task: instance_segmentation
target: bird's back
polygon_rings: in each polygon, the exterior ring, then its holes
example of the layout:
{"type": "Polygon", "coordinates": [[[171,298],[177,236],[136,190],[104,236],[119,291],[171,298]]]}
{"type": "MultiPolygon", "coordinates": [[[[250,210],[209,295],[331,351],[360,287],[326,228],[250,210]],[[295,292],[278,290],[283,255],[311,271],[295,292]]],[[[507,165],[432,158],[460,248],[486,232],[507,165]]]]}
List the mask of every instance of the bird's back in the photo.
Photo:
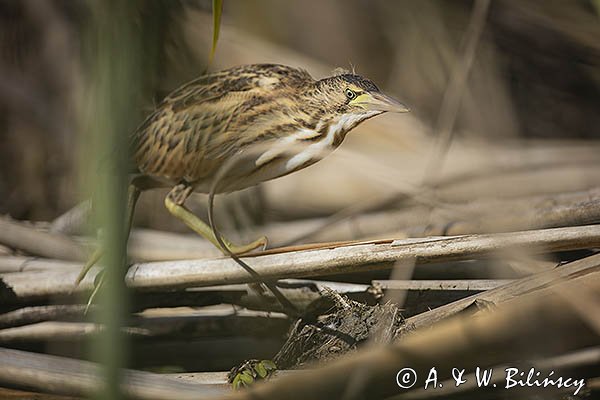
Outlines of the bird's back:
{"type": "Polygon", "coordinates": [[[166,97],[155,110],[138,128],[131,137],[131,152],[137,169],[143,174],[157,179],[175,183],[184,180],[191,183],[203,181],[212,176],[224,162],[247,144],[258,142],[285,134],[289,124],[284,110],[293,106],[293,88],[308,86],[314,81],[306,71],[281,65],[259,64],[242,66],[205,75],[182,86],[166,97]]]}

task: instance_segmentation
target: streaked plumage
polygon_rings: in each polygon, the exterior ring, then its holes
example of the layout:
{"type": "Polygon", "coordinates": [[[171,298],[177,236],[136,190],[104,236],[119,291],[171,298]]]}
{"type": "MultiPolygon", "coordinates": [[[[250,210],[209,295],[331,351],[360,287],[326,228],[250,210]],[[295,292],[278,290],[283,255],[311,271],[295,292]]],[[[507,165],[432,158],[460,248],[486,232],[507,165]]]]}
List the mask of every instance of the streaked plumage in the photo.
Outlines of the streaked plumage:
{"type": "Polygon", "coordinates": [[[306,71],[281,65],[262,64],[237,67],[203,76],[180,87],[168,96],[134,133],[132,143],[132,154],[139,173],[163,185],[185,184],[200,192],[208,192],[212,180],[224,163],[235,156],[254,147],[256,151],[238,163],[225,176],[219,191],[233,191],[287,174],[312,164],[322,157],[321,152],[332,150],[340,145],[348,131],[364,120],[388,110],[355,110],[344,90],[353,90],[358,94],[364,92],[381,93],[371,81],[356,75],[344,74],[316,81],[306,71]],[[297,145],[288,152],[283,151],[291,145],[297,145]]]}
{"type": "MultiPolygon", "coordinates": [[[[409,111],[402,104],[380,92],[376,85],[369,80],[355,74],[341,74],[315,81],[305,70],[280,65],[258,64],[237,67],[203,76],[182,86],[167,96],[131,136],[131,151],[135,172],[132,176],[128,199],[128,230],[140,191],[161,186],[173,187],[165,199],[165,205],[169,212],[226,253],[209,226],[185,207],[185,201],[193,191],[208,193],[216,176],[220,177],[217,192],[227,192],[242,189],[298,170],[314,163],[341,144],[347,132],[366,119],[388,111],[401,112],[409,111]],[[223,166],[232,167],[222,173],[223,166]],[[232,160],[240,161],[230,166],[232,160]]],[[[236,246],[223,238],[223,242],[231,252],[241,254],[267,244],[264,237],[246,245],[236,246]]],[[[103,253],[99,248],[90,258],[77,279],[78,283],[103,253]]]]}

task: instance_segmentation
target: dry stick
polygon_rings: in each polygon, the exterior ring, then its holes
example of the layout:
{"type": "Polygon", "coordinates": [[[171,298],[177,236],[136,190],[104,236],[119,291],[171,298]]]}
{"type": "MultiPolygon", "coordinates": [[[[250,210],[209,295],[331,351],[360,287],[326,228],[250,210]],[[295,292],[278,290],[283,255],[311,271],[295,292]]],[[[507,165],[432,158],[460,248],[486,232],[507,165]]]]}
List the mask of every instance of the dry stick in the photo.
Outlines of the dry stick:
{"type": "MultiPolygon", "coordinates": [[[[127,326],[122,328],[123,333],[133,337],[148,338],[190,339],[199,340],[210,338],[236,337],[254,337],[260,339],[283,336],[289,330],[289,323],[285,314],[268,315],[236,315],[230,310],[221,315],[194,315],[149,317],[137,317],[127,326]]],[[[23,326],[0,329],[0,343],[4,344],[43,341],[53,342],[67,340],[81,340],[98,333],[103,329],[103,325],[89,322],[44,321],[23,326]]]]}
{"type": "MultiPolygon", "coordinates": [[[[317,236],[321,238],[341,237],[346,238],[351,234],[345,232],[350,231],[348,226],[359,225],[361,220],[369,221],[371,217],[375,218],[380,215],[403,216],[415,226],[417,221],[422,221],[423,217],[419,218],[414,214],[415,210],[420,214],[424,213],[423,201],[418,205],[396,211],[375,212],[364,216],[364,213],[375,211],[375,206],[380,209],[382,206],[380,197],[372,202],[373,206],[363,207],[363,203],[345,209],[330,217],[301,221],[292,232],[299,231],[303,233],[299,234],[295,233],[291,235],[279,231],[277,235],[269,234],[275,237],[282,237],[276,245],[282,246],[289,245],[317,236]],[[336,230],[330,228],[352,217],[354,219],[336,230]],[[327,228],[327,234],[322,234],[327,228]]],[[[448,202],[444,203],[444,196],[440,194],[439,199],[442,203],[437,209],[446,210],[447,214],[452,215],[457,219],[469,217],[469,208],[480,203],[490,203],[490,198],[477,199],[474,203],[470,201],[466,207],[448,202]]],[[[451,188],[456,186],[452,183],[464,183],[469,181],[461,177],[436,185],[431,185],[433,189],[451,188]]],[[[367,226],[367,234],[372,233],[385,232],[386,227],[377,231],[367,226]]],[[[388,228],[391,222],[384,219],[379,223],[388,228]]],[[[527,174],[531,173],[531,169],[527,169],[527,174]]],[[[396,192],[389,198],[396,197],[396,192]]],[[[518,198],[510,201],[519,202],[518,198]]],[[[522,196],[524,201],[528,196],[522,196]]],[[[548,199],[552,195],[545,195],[548,199]]],[[[394,228],[402,228],[401,225],[394,228]]],[[[362,228],[357,229],[362,232],[362,228]]]]}
{"type": "Polygon", "coordinates": [[[591,224],[600,222],[600,191],[596,188],[590,191],[558,196],[545,196],[501,203],[496,202],[496,207],[492,209],[494,202],[490,203],[486,209],[482,210],[473,209],[469,211],[473,218],[461,219],[449,219],[438,223],[429,229],[430,233],[436,229],[450,235],[478,232],[484,232],[527,229],[545,228],[591,224]]]}
{"type": "MultiPolygon", "coordinates": [[[[500,325],[494,315],[486,316],[482,322],[470,321],[470,325],[477,324],[479,335],[468,335],[464,342],[459,340],[462,347],[456,350],[455,355],[460,358],[460,365],[464,365],[463,353],[465,344],[472,340],[481,345],[493,341],[500,331],[502,346],[507,346],[512,348],[522,340],[531,337],[547,337],[546,332],[556,330],[561,327],[576,340],[584,341],[590,335],[585,327],[581,328],[578,320],[563,320],[576,315],[569,312],[568,305],[561,303],[562,297],[550,296],[548,302],[537,298],[533,308],[515,307],[503,310],[501,316],[505,323],[500,325]],[[546,325],[537,328],[529,324],[541,315],[546,315],[550,320],[546,325]],[[557,321],[562,326],[547,325],[557,321]],[[512,313],[506,317],[506,312],[512,313]]],[[[66,359],[52,356],[38,355],[17,351],[0,349],[0,360],[3,367],[0,371],[0,380],[12,384],[27,385],[46,391],[84,395],[92,390],[98,382],[95,377],[95,367],[90,363],[66,359]]],[[[424,360],[425,368],[435,365],[440,368],[438,361],[446,360],[445,352],[437,357],[429,351],[454,351],[457,338],[464,338],[466,333],[463,327],[454,332],[446,329],[433,337],[431,332],[427,332],[407,338],[403,346],[394,346],[394,353],[389,349],[372,356],[367,355],[368,366],[379,368],[385,363],[394,376],[400,365],[417,365],[409,361],[404,363],[395,359],[390,361],[389,356],[396,357],[401,356],[404,348],[410,354],[430,354],[432,359],[430,365],[424,360]],[[411,346],[416,344],[429,350],[411,352],[411,346]],[[432,348],[418,338],[429,339],[432,348]]],[[[148,398],[150,392],[154,398],[199,398],[199,393],[206,393],[205,386],[191,386],[179,385],[158,375],[144,373],[138,376],[136,372],[128,372],[127,376],[134,379],[128,379],[125,383],[129,393],[133,393],[135,398],[148,398]],[[156,393],[157,388],[165,391],[156,393]],[[142,382],[147,378],[151,379],[146,383],[142,382]],[[188,390],[195,391],[189,395],[188,390]]],[[[363,353],[360,360],[353,359],[338,362],[336,371],[327,373],[322,382],[326,385],[333,383],[328,377],[338,378],[348,375],[348,371],[360,366],[365,358],[363,353]],[[344,362],[342,370],[338,366],[344,362]]],[[[315,384],[322,375],[320,370],[316,372],[306,372],[310,377],[309,382],[303,381],[299,386],[301,390],[307,390],[303,385],[318,391],[320,385],[315,384]]],[[[559,335],[556,353],[577,348],[564,340],[565,336],[559,335]]],[[[600,256],[593,256],[576,263],[586,262],[590,265],[599,265],[600,256]]],[[[571,270],[572,276],[578,276],[583,283],[590,281],[589,276],[582,275],[579,271],[571,270]]],[[[315,393],[308,394],[300,392],[295,398],[327,398],[326,396],[314,397],[315,393]]],[[[524,356],[535,353],[537,349],[526,346],[524,356]]],[[[278,390],[279,395],[265,398],[283,398],[291,393],[282,394],[278,390]]],[[[296,390],[294,382],[286,381],[294,386],[290,389],[293,396],[296,390]]],[[[542,353],[547,353],[549,347],[541,345],[542,353]]],[[[551,279],[543,283],[547,285],[557,282],[551,279]]],[[[279,386],[279,390],[286,390],[284,386],[279,386]]],[[[496,355],[508,353],[497,351],[496,355]]],[[[387,384],[394,381],[393,375],[387,384]]],[[[538,345],[537,339],[531,344],[538,345]]],[[[223,379],[220,373],[219,382],[223,379]]],[[[295,380],[300,375],[294,375],[295,380]]],[[[571,267],[574,263],[564,267],[571,267]]]]}
{"type": "MultiPolygon", "coordinates": [[[[281,312],[281,305],[270,297],[265,300],[265,295],[257,295],[254,291],[248,290],[248,285],[241,284],[198,288],[191,288],[184,291],[157,293],[139,293],[135,298],[133,311],[159,307],[200,307],[221,304],[233,304],[252,310],[259,310],[271,312],[281,312]]],[[[284,295],[300,308],[304,309],[314,302],[323,298],[322,291],[326,286],[353,299],[359,299],[363,301],[375,301],[375,293],[370,292],[368,285],[351,284],[335,282],[300,280],[282,280],[278,282],[284,295]]],[[[82,318],[85,306],[77,304],[64,304],[62,305],[51,305],[29,306],[0,314],[0,328],[20,326],[50,320],[58,320],[82,318]]],[[[45,301],[44,297],[38,300],[45,301]]],[[[81,266],[75,266],[74,270],[81,266]]]]}
{"type": "Polygon", "coordinates": [[[8,345],[12,343],[35,342],[54,340],[58,341],[65,340],[72,340],[81,339],[100,332],[99,325],[89,322],[68,322],[46,321],[25,326],[2,329],[0,331],[0,342],[3,345],[8,345]]]}
{"type": "Polygon", "coordinates": [[[85,223],[88,218],[92,208],[91,200],[88,199],[83,201],[53,220],[50,226],[50,232],[68,234],[78,231],[85,223]]]}
{"type": "MultiPolygon", "coordinates": [[[[427,228],[427,234],[439,234],[444,233],[452,235],[547,228],[571,226],[596,223],[600,222],[600,189],[595,188],[590,190],[556,195],[542,195],[506,200],[479,199],[463,206],[455,207],[452,213],[442,210],[434,210],[436,224],[427,228]],[[459,219],[454,211],[469,218],[459,219]]],[[[214,257],[220,254],[219,250],[207,241],[199,241],[197,235],[182,234],[145,229],[133,230],[129,246],[129,253],[135,260],[154,261],[163,261],[214,257]]],[[[417,206],[397,211],[388,211],[356,216],[353,220],[318,235],[317,241],[350,240],[396,235],[400,232],[410,233],[423,231],[424,207],[417,206]]],[[[285,242],[290,236],[290,232],[300,232],[320,226],[324,219],[314,219],[266,225],[261,231],[269,238],[279,238],[285,242]]],[[[0,272],[8,272],[8,269],[3,270],[4,264],[0,258],[0,272]]],[[[273,245],[276,249],[279,245],[279,241],[273,245]]],[[[19,268],[15,265],[6,268],[19,268]]]]}
{"type": "Polygon", "coordinates": [[[24,224],[15,222],[0,217],[0,244],[26,251],[29,253],[50,258],[80,261],[85,260],[87,254],[82,247],[74,241],[68,237],[60,234],[43,232],[24,224]]]}
{"type": "MultiPolygon", "coordinates": [[[[392,241],[381,241],[320,249],[275,254],[252,257],[253,268],[265,279],[272,279],[302,277],[385,269],[390,267],[384,263],[415,260],[419,264],[471,259],[492,256],[500,252],[525,248],[533,254],[540,254],[548,252],[591,248],[600,246],[600,225],[548,229],[496,234],[437,237],[392,241]]],[[[127,283],[132,287],[153,289],[187,287],[250,282],[249,277],[227,259],[214,259],[210,260],[140,263],[130,268],[126,276],[127,283]]]]}
{"type": "MultiPolygon", "coordinates": [[[[0,382],[33,388],[40,391],[80,396],[88,396],[97,392],[102,386],[102,378],[101,369],[95,364],[89,362],[48,355],[38,354],[16,350],[0,348],[0,382]]],[[[211,385],[197,384],[177,380],[153,373],[131,370],[123,370],[123,390],[128,398],[139,399],[186,399],[195,400],[210,399],[226,391],[211,385]]]]}
{"type": "Polygon", "coordinates": [[[467,78],[472,66],[476,50],[478,46],[485,23],[490,4],[490,0],[477,0],[474,5],[467,30],[464,37],[465,39],[463,55],[452,73],[450,82],[444,94],[439,114],[437,126],[438,138],[433,156],[429,159],[429,163],[426,169],[423,180],[423,186],[431,185],[443,165],[453,137],[454,127],[466,85],[467,78]]]}
{"type": "Polygon", "coordinates": [[[513,279],[470,279],[462,280],[379,280],[373,281],[373,285],[382,289],[389,290],[404,290],[421,291],[425,290],[442,291],[481,291],[493,289],[510,283],[516,281],[513,279]]]}
{"type": "MultiPolygon", "coordinates": [[[[600,225],[537,230],[507,233],[434,238],[378,241],[367,244],[360,244],[258,256],[251,258],[254,270],[265,280],[326,275],[388,269],[391,262],[414,260],[419,264],[472,259],[494,256],[500,252],[525,248],[532,254],[600,247],[600,225]]],[[[126,284],[133,288],[158,291],[217,285],[254,282],[253,278],[239,268],[238,264],[227,258],[144,263],[135,264],[127,271],[126,284]]],[[[0,293],[5,304],[18,304],[44,299],[50,296],[68,296],[73,290],[72,282],[79,271],[75,268],[2,274],[0,276],[6,288],[0,287],[0,293]]],[[[93,285],[93,279],[99,268],[93,268],[77,290],[89,290],[93,285]]],[[[36,259],[29,263],[35,265],[36,259]]]]}
{"type": "Polygon", "coordinates": [[[74,304],[70,304],[68,305],[48,305],[33,307],[27,307],[2,314],[0,314],[0,329],[35,323],[48,320],[62,319],[82,317],[86,305],[74,304]]]}
{"type": "MultiPolygon", "coordinates": [[[[453,367],[459,366],[468,370],[474,370],[476,366],[507,364],[513,362],[515,357],[526,358],[551,356],[597,344],[598,336],[562,296],[544,295],[532,295],[500,306],[492,312],[482,312],[477,318],[459,317],[441,322],[431,329],[423,330],[391,345],[360,351],[333,362],[327,366],[290,377],[283,377],[279,380],[242,391],[225,395],[221,399],[235,400],[278,399],[323,399],[336,398],[354,376],[354,371],[364,371],[363,379],[364,385],[357,398],[377,399],[407,392],[397,385],[396,376],[399,370],[406,367],[412,368],[419,378],[418,386],[422,385],[430,369],[435,366],[441,379],[449,378],[453,367]],[[561,332],[554,336],[551,332],[561,332]]],[[[561,283],[554,286],[555,292],[564,292],[576,298],[580,285],[589,285],[590,290],[600,290],[600,272],[596,270],[594,278],[577,284],[561,283]]]]}
{"type": "MultiPolygon", "coordinates": [[[[437,178],[445,161],[454,136],[454,127],[469,74],[486,20],[491,0],[476,0],[471,13],[469,23],[464,38],[464,49],[461,59],[452,72],[449,84],[445,91],[438,117],[437,126],[437,138],[434,151],[427,164],[420,187],[424,189],[432,185],[437,178]]],[[[429,206],[427,214],[427,219],[431,224],[433,207],[429,206]]]]}
{"type": "MultiPolygon", "coordinates": [[[[594,223],[600,221],[600,190],[595,188],[590,190],[556,195],[543,195],[510,200],[501,203],[487,199],[482,199],[454,210],[463,215],[470,215],[470,218],[456,219],[452,211],[447,217],[445,211],[436,216],[437,223],[428,230],[428,234],[437,234],[444,233],[452,235],[491,231],[559,227],[594,223]]],[[[197,236],[144,230],[140,232],[134,231],[130,246],[130,252],[135,258],[143,260],[167,260],[212,257],[216,255],[214,248],[209,242],[198,241],[197,236]]],[[[352,223],[331,232],[331,236],[327,235],[319,238],[326,241],[336,237],[344,240],[357,238],[352,236],[351,226],[355,226],[366,236],[388,232],[407,231],[411,232],[423,227],[419,225],[425,211],[423,207],[413,207],[408,209],[357,216],[352,223]]],[[[63,236],[41,232],[26,224],[11,222],[11,225],[17,225],[30,237],[36,237],[30,243],[50,249],[56,248],[56,258],[68,259],[67,253],[60,247],[55,247],[56,240],[62,241],[66,238],[68,245],[73,246],[71,240],[63,236]]],[[[283,237],[286,231],[302,231],[309,227],[320,226],[322,219],[280,224],[264,228],[268,237],[283,237]]],[[[10,257],[2,257],[0,261],[0,272],[14,272],[29,268],[21,262],[23,257],[16,257],[12,263],[10,257]]],[[[16,240],[14,245],[22,250],[25,242],[16,240]]],[[[54,261],[48,261],[48,268],[58,267],[54,261]]],[[[36,263],[36,268],[42,267],[42,263],[36,263]]],[[[0,242],[3,234],[0,230],[0,242]]]]}
{"type": "Polygon", "coordinates": [[[454,315],[464,310],[478,301],[482,301],[489,304],[500,304],[520,296],[565,280],[577,278],[584,278],[593,273],[597,273],[600,268],[600,254],[596,254],[561,266],[549,271],[543,272],[519,279],[507,285],[481,293],[461,299],[434,309],[406,319],[405,323],[399,332],[399,336],[414,330],[430,326],[444,319],[454,315]]]}
{"type": "Polygon", "coordinates": [[[42,258],[18,256],[5,256],[0,258],[0,273],[9,273],[31,271],[37,271],[65,269],[70,270],[74,268],[81,268],[81,264],[77,262],[42,258]]]}
{"type": "MultiPolygon", "coordinates": [[[[437,194],[438,200],[447,204],[444,208],[450,211],[457,211],[456,219],[460,217],[462,206],[458,207],[456,203],[469,203],[473,201],[473,195],[474,191],[483,197],[476,202],[490,200],[487,195],[490,187],[495,187],[497,193],[501,199],[514,199],[520,197],[524,199],[528,196],[540,196],[545,195],[549,197],[566,191],[587,190],[600,184],[597,162],[576,163],[571,162],[560,165],[546,165],[544,169],[537,167],[521,167],[517,170],[489,173],[487,179],[472,179],[473,177],[458,176],[432,185],[437,194]]],[[[335,213],[332,217],[298,222],[300,234],[280,239],[281,245],[288,245],[317,236],[321,238],[326,237],[338,237],[340,230],[348,237],[350,228],[332,230],[331,226],[337,225],[345,219],[350,227],[355,222],[368,217],[361,214],[378,210],[384,208],[384,204],[376,204],[377,208],[373,207],[358,208],[351,207],[352,213],[345,214],[338,221],[335,213]],[[323,233],[327,228],[328,234],[323,233]]],[[[410,211],[423,207],[404,208],[398,211],[387,211],[391,213],[400,213],[406,212],[407,217],[410,211]]],[[[391,202],[396,193],[392,193],[387,201],[391,202]]],[[[407,199],[412,198],[412,193],[405,193],[407,199]]],[[[423,224],[422,217],[419,221],[419,225],[423,224]]]]}

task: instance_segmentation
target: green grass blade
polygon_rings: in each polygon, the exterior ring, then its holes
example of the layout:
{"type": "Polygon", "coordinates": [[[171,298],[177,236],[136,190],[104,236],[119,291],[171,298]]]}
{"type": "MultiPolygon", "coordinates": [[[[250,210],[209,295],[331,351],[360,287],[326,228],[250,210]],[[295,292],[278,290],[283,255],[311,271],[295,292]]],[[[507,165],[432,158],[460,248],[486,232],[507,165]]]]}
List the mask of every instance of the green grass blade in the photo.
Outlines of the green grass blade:
{"type": "Polygon", "coordinates": [[[213,20],[213,32],[212,47],[210,53],[209,60],[209,64],[211,63],[214,57],[219,36],[223,3],[223,0],[213,0],[212,4],[213,20]]]}

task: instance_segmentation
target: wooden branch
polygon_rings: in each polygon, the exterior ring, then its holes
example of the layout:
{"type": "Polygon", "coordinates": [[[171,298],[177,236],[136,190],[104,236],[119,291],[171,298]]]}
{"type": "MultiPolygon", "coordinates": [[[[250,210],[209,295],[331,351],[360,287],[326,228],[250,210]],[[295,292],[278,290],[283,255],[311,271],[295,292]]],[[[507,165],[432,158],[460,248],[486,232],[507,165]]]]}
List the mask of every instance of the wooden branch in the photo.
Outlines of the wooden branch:
{"type": "MultiPolygon", "coordinates": [[[[102,375],[98,366],[93,363],[54,356],[31,353],[17,350],[0,348],[0,381],[12,385],[18,385],[36,389],[40,391],[80,396],[88,396],[97,392],[102,386],[102,375]]],[[[198,400],[212,398],[227,391],[213,385],[192,383],[188,381],[178,380],[152,373],[132,370],[124,370],[123,390],[127,396],[136,399],[191,399],[198,400]]]]}
{"type": "Polygon", "coordinates": [[[23,390],[8,388],[4,388],[0,387],[0,398],[9,399],[24,399],[47,400],[80,400],[80,398],[69,396],[58,395],[34,392],[27,390],[23,390]]]}
{"type": "MultiPolygon", "coordinates": [[[[577,227],[549,229],[497,234],[456,236],[401,240],[392,242],[387,241],[365,244],[346,245],[338,247],[245,257],[248,264],[265,279],[275,279],[326,275],[331,274],[373,270],[389,268],[386,264],[398,261],[415,261],[419,264],[470,259],[490,256],[499,252],[508,252],[520,249],[535,254],[548,252],[589,248],[600,246],[600,225],[577,227]]],[[[129,287],[144,289],[175,288],[233,283],[247,283],[253,280],[231,260],[222,258],[209,260],[143,263],[132,266],[125,277],[129,287]]]]}
{"type": "Polygon", "coordinates": [[[64,322],[49,321],[13,328],[0,329],[0,343],[7,345],[13,343],[32,342],[54,340],[70,340],[80,339],[99,332],[100,328],[97,324],[85,322],[64,322]]]}
{"type": "MultiPolygon", "coordinates": [[[[26,304],[44,302],[51,298],[57,301],[61,298],[65,300],[77,295],[82,302],[85,294],[92,290],[94,276],[100,269],[96,266],[92,271],[76,289],[73,285],[72,277],[81,269],[81,265],[65,262],[11,257],[7,264],[21,265],[27,263],[24,272],[0,275],[0,281],[4,280],[12,282],[10,287],[0,288],[0,294],[4,304],[26,304]]],[[[135,311],[155,307],[171,307],[186,306],[197,307],[218,304],[232,304],[256,310],[275,312],[281,311],[280,304],[268,293],[260,296],[244,284],[217,286],[193,287],[184,291],[157,293],[139,293],[134,297],[133,307],[135,311]]],[[[375,294],[369,290],[370,286],[357,284],[299,279],[278,280],[278,287],[301,310],[323,297],[321,293],[325,286],[353,299],[371,303],[375,301],[375,294]]],[[[73,315],[78,305],[28,307],[20,310],[16,310],[0,315],[0,328],[14,326],[58,318],[65,318],[73,315]]],[[[0,256],[0,267],[3,260],[0,256]]]]}
{"type": "MultiPolygon", "coordinates": [[[[474,145],[457,139],[449,153],[444,175],[438,183],[454,181],[435,189],[435,199],[442,203],[467,203],[480,198],[508,199],[539,195],[550,195],[585,190],[600,186],[600,176],[596,173],[598,168],[598,142],[590,143],[590,147],[586,149],[567,143],[543,143],[517,142],[507,146],[495,143],[492,149],[489,145],[474,145]],[[477,165],[477,175],[472,179],[455,180],[454,177],[466,174],[473,176],[473,165],[477,165]],[[499,162],[501,153],[505,157],[503,162],[499,162]],[[505,174],[493,172],[508,170],[505,174]],[[573,158],[569,159],[567,153],[573,158]]],[[[364,193],[369,192],[373,198],[390,199],[394,197],[409,200],[416,195],[419,201],[419,191],[406,186],[411,184],[416,185],[415,176],[421,176],[426,160],[420,160],[398,148],[385,152],[366,154],[363,148],[357,147],[358,138],[353,147],[351,142],[340,148],[340,153],[330,156],[327,163],[319,165],[320,175],[298,173],[285,180],[265,184],[265,195],[269,203],[269,209],[291,219],[316,215],[331,214],[347,207],[354,207],[365,200],[364,193]],[[387,160],[386,169],[382,169],[380,181],[387,182],[376,186],[363,170],[377,169],[380,160],[387,160]],[[372,162],[344,162],[344,152],[352,151],[354,146],[354,151],[361,152],[372,162]],[[341,187],[331,183],[334,178],[346,184],[341,187]]],[[[396,133],[402,128],[403,121],[395,121],[396,133]]],[[[415,146],[431,146],[428,142],[423,141],[415,146]]],[[[357,132],[351,138],[358,137],[361,133],[357,132]]],[[[352,157],[347,155],[346,160],[352,157]]]]}
{"type": "MultiPolygon", "coordinates": [[[[308,237],[315,242],[379,238],[386,234],[388,238],[393,231],[396,236],[400,233],[407,235],[425,232],[431,235],[453,235],[549,228],[590,224],[600,221],[600,189],[596,188],[588,191],[500,200],[487,198],[477,199],[464,205],[450,205],[434,207],[415,206],[397,211],[388,211],[357,215],[342,220],[332,225],[328,224],[329,218],[315,218],[283,223],[270,224],[260,228],[260,233],[266,235],[270,240],[273,248],[277,248],[279,243],[296,243],[299,237],[303,243],[308,237]],[[426,227],[422,222],[429,219],[429,214],[435,223],[426,227]]],[[[157,261],[217,257],[221,254],[213,245],[194,234],[184,234],[144,229],[133,229],[128,249],[129,254],[134,260],[157,261]]]]}
{"type": "Polygon", "coordinates": [[[454,235],[562,227],[596,223],[600,221],[600,189],[596,188],[591,190],[553,195],[529,196],[513,199],[497,199],[483,198],[472,200],[465,204],[443,204],[433,208],[420,205],[410,207],[397,211],[389,211],[347,216],[334,223],[330,223],[334,218],[317,218],[268,226],[262,230],[266,236],[272,239],[274,247],[279,243],[295,243],[309,238],[314,241],[347,240],[369,238],[390,232],[403,232],[408,235],[425,232],[431,235],[454,235]],[[423,221],[430,221],[434,222],[425,226],[423,221]]]}
{"type": "MultiPolygon", "coordinates": [[[[154,339],[163,338],[192,340],[199,340],[203,338],[242,337],[256,337],[263,339],[270,337],[283,337],[289,328],[289,322],[285,316],[278,314],[270,316],[248,315],[235,315],[230,312],[225,315],[194,315],[143,317],[134,318],[132,322],[122,329],[124,333],[135,338],[154,339]]],[[[98,333],[103,329],[102,325],[90,322],[72,322],[46,321],[12,328],[0,329],[0,343],[5,345],[13,343],[34,342],[70,341],[81,340],[98,333]]]]}
{"type": "Polygon", "coordinates": [[[600,271],[595,271],[593,276],[576,284],[564,283],[553,285],[552,295],[531,295],[501,305],[492,311],[483,312],[476,318],[465,316],[444,321],[429,329],[419,330],[418,334],[409,335],[394,344],[375,348],[369,347],[319,368],[242,391],[224,395],[221,399],[236,400],[249,399],[326,399],[338,397],[340,393],[351,393],[356,398],[377,399],[408,392],[396,384],[396,374],[403,368],[412,368],[423,383],[431,368],[435,365],[440,380],[450,378],[452,369],[458,365],[472,372],[476,366],[502,365],[527,358],[552,356],[598,344],[598,334],[572,306],[568,299],[578,299],[580,291],[600,291],[600,271]],[[555,336],[549,332],[561,332],[555,336]]]}
{"type": "Polygon", "coordinates": [[[43,321],[63,319],[81,318],[84,314],[86,307],[85,305],[76,304],[68,305],[48,305],[33,307],[27,307],[2,314],[0,314],[0,329],[1,329],[23,325],[27,325],[43,321]]]}
{"type": "MultiPolygon", "coordinates": [[[[274,253],[245,257],[246,262],[266,279],[276,279],[317,276],[364,271],[387,269],[395,261],[414,261],[421,264],[481,258],[518,250],[533,254],[600,247],[600,225],[548,229],[496,234],[441,237],[350,244],[290,252],[281,249],[274,253]]],[[[146,263],[134,264],[127,273],[126,282],[132,288],[156,291],[238,283],[252,283],[251,277],[229,258],[146,263]]],[[[12,304],[55,296],[69,295],[74,288],[73,283],[79,270],[63,268],[56,271],[37,271],[0,274],[6,288],[0,287],[0,293],[8,304],[12,304]]],[[[90,290],[98,268],[93,268],[76,291],[90,290]]]]}
{"type": "MultiPolygon", "coordinates": [[[[230,304],[240,306],[248,309],[272,312],[283,312],[281,305],[270,292],[260,294],[245,284],[214,286],[189,288],[184,291],[170,291],[162,293],[152,292],[146,292],[136,293],[133,304],[135,311],[153,307],[176,307],[181,306],[196,307],[219,304],[230,304]]],[[[277,281],[278,289],[300,310],[305,310],[309,307],[315,306],[317,302],[322,301],[329,305],[328,297],[321,295],[325,287],[345,295],[354,300],[361,301],[368,304],[374,304],[376,300],[376,293],[369,285],[363,285],[337,282],[285,279],[277,281]]]]}
{"type": "Polygon", "coordinates": [[[0,273],[4,273],[38,271],[54,271],[62,269],[73,270],[77,268],[81,268],[81,264],[79,263],[61,260],[16,256],[7,256],[3,257],[0,257],[0,273]]]}
{"type": "MultiPolygon", "coordinates": [[[[332,225],[325,225],[329,219],[319,218],[293,222],[268,225],[261,229],[262,233],[271,239],[275,248],[278,243],[294,242],[294,238],[299,237],[298,232],[305,232],[316,241],[347,240],[374,237],[391,232],[404,232],[408,234],[425,231],[431,235],[445,234],[453,235],[568,226],[588,224],[600,221],[600,189],[593,189],[588,191],[511,199],[501,201],[483,198],[465,205],[454,205],[449,208],[439,207],[431,210],[427,207],[417,206],[402,210],[359,215],[332,225]],[[426,227],[422,226],[422,221],[426,219],[430,212],[435,223],[426,227]]],[[[135,260],[149,260],[154,261],[217,257],[221,254],[212,244],[193,234],[182,234],[144,229],[134,229],[128,246],[130,256],[135,260]]],[[[49,247],[55,246],[55,241],[70,241],[69,247],[74,245],[69,238],[55,233],[45,233],[23,224],[13,222],[39,240],[39,234],[43,234],[42,244],[48,238],[54,238],[49,247]]],[[[69,250],[60,245],[56,250],[56,258],[69,259],[69,250]]],[[[16,247],[26,250],[27,244],[23,245],[18,239],[13,238],[16,247]]],[[[0,260],[0,272],[9,272],[8,268],[20,268],[15,266],[5,267],[0,260]]],[[[33,249],[32,254],[41,253],[33,249]]],[[[0,232],[0,243],[3,236],[0,232]]]]}
{"type": "Polygon", "coordinates": [[[22,223],[18,223],[4,218],[0,218],[0,243],[10,247],[26,251],[31,254],[52,258],[79,261],[85,260],[86,254],[83,248],[70,238],[60,234],[44,232],[22,223]]]}
{"type": "Polygon", "coordinates": [[[494,305],[501,304],[514,298],[565,280],[576,278],[581,278],[583,281],[589,275],[597,272],[600,266],[600,253],[556,268],[552,270],[539,273],[528,277],[522,278],[511,283],[485,292],[473,295],[406,319],[404,326],[400,329],[399,336],[407,332],[432,325],[444,319],[454,315],[464,310],[478,301],[494,305]]]}
{"type": "Polygon", "coordinates": [[[54,233],[71,234],[81,231],[81,229],[85,224],[92,209],[91,200],[85,200],[58,217],[51,222],[49,230],[54,233]]]}
{"type": "Polygon", "coordinates": [[[446,291],[483,291],[493,289],[516,281],[512,279],[467,279],[465,280],[379,280],[373,281],[373,285],[382,289],[389,290],[423,290],[446,291]]]}

